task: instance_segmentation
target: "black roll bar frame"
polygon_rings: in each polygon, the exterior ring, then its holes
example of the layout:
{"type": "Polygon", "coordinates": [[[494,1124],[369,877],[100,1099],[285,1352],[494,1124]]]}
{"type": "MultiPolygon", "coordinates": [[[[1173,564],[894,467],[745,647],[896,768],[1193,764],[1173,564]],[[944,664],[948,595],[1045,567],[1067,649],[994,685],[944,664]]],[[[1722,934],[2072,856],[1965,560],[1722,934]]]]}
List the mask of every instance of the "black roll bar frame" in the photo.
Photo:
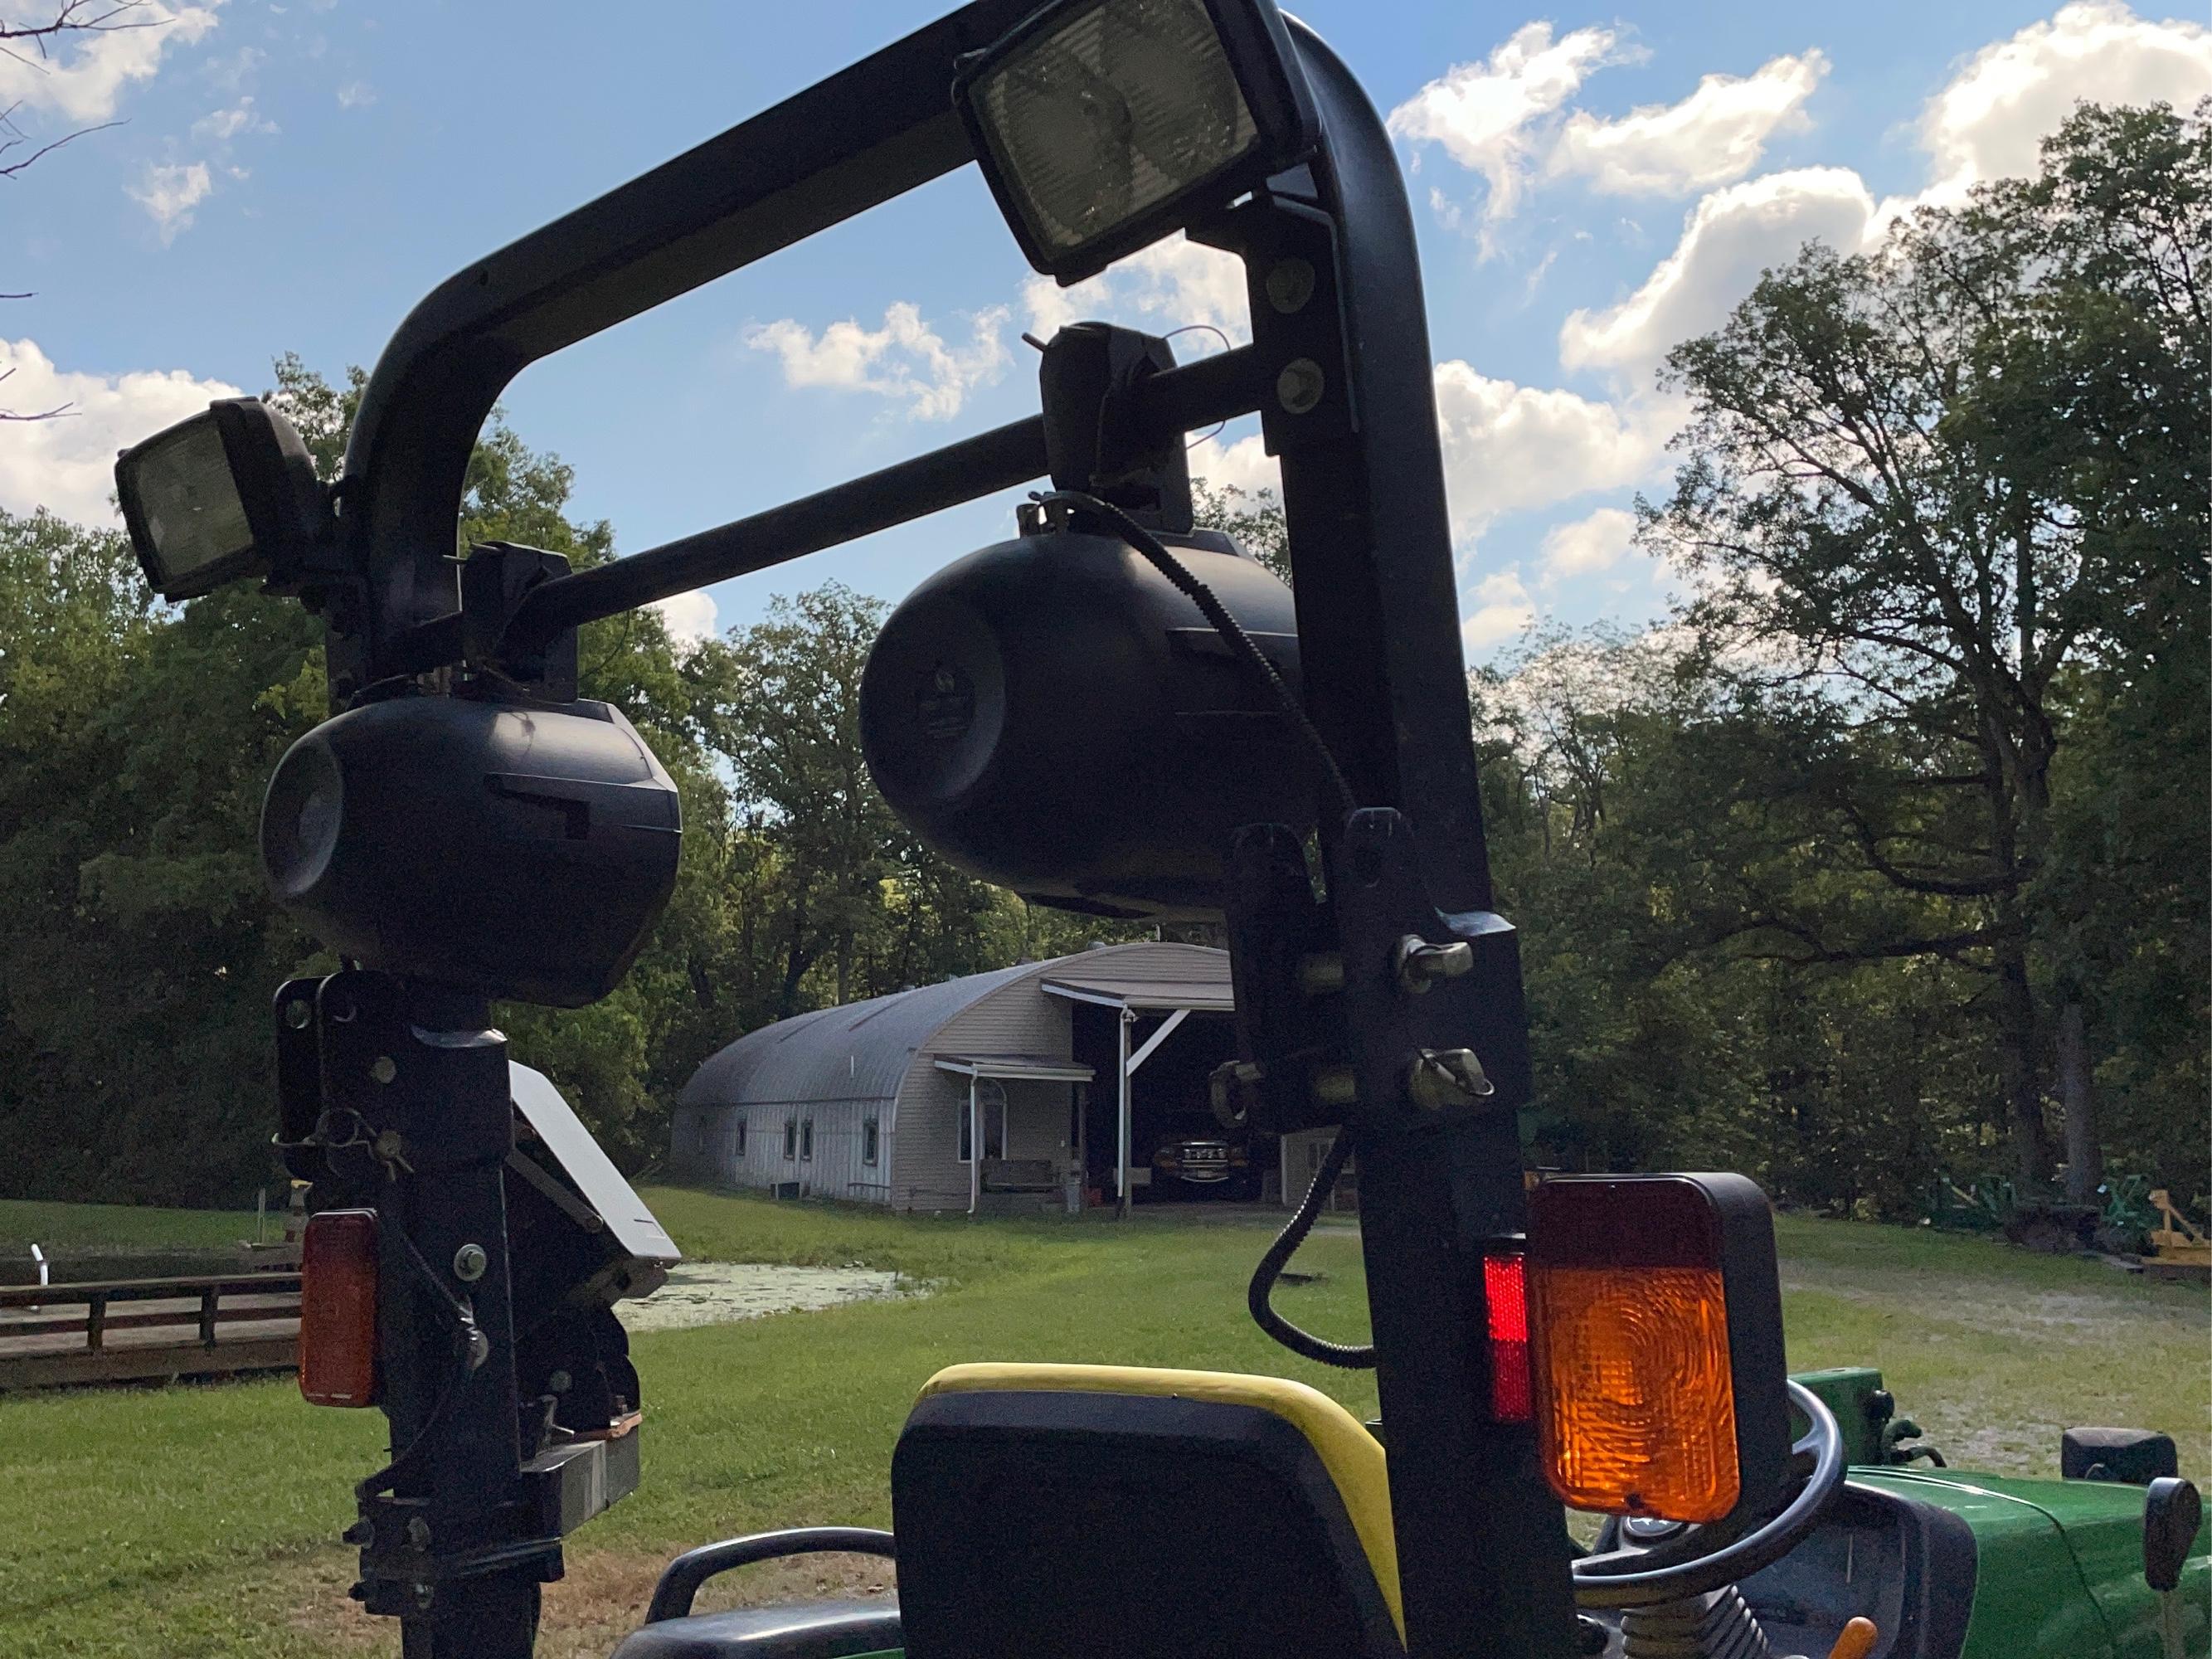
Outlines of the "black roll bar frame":
{"type": "MultiPolygon", "coordinates": [[[[1247,264],[1253,344],[1158,376],[1136,395],[1144,424],[1181,432],[1256,409],[1282,471],[1307,703],[1362,802],[1409,819],[1430,902],[1453,918],[1492,910],[1425,318],[1410,206],[1386,129],[1346,67],[1311,31],[1293,22],[1290,33],[1321,118],[1322,143],[1309,163],[1191,233],[1238,252],[1247,264]],[[1269,290],[1267,276],[1297,263],[1313,300],[1287,306],[1300,283],[1269,290]]],[[[941,176],[974,159],[947,93],[956,60],[996,40],[1034,8],[1034,0],[977,0],[462,270],[417,304],[391,341],[364,390],[337,492],[342,553],[367,602],[333,609],[328,642],[332,696],[338,706],[372,681],[454,661],[461,644],[453,532],[470,451],[500,392],[527,364],[941,176]]],[[[1577,1650],[1563,1519],[1537,1470],[1532,1428],[1488,1420],[1482,1253],[1525,1224],[1515,1109],[1528,1103],[1525,1048],[1490,1067],[1502,1085],[1493,1109],[1423,1124],[1391,1114],[1361,1132],[1363,1227],[1409,1651],[1417,1659],[1559,1659],[1577,1650]]],[[[1046,471],[1042,422],[1016,422],[810,496],[536,588],[510,622],[517,639],[542,641],[562,629],[830,546],[1038,477],[1046,471]]],[[[1498,982],[1476,988],[1492,1007],[1519,1009],[1518,961],[1506,956],[1498,982]]]]}

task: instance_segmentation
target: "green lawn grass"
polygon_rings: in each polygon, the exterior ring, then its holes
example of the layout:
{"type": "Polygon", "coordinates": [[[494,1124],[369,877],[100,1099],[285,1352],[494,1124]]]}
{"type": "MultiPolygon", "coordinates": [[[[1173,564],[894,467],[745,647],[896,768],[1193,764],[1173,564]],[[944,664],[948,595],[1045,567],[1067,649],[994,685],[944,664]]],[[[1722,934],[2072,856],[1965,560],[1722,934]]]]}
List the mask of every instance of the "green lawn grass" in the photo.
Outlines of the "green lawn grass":
{"type": "MultiPolygon", "coordinates": [[[[915,1389],[939,1366],[967,1358],[1056,1358],[1254,1370],[1302,1377],[1370,1415],[1372,1377],[1308,1365],[1268,1344],[1243,1313],[1243,1285],[1266,1235],[1254,1228],[1146,1220],[1133,1226],[931,1219],[659,1189],[647,1195],[681,1244],[697,1257],[876,1265],[934,1281],[932,1297],[638,1337],[634,1348],[648,1398],[643,1489],[579,1534],[570,1556],[582,1594],[551,1603],[547,1652],[604,1651],[665,1553],[710,1537],[775,1524],[886,1522],[889,1449],[915,1389]]],[[[129,1651],[234,1659],[397,1652],[396,1638],[340,1620],[347,1554],[331,1541],[350,1516],[349,1484],[378,1460],[380,1418],[306,1408],[286,1382],[0,1398],[0,1650],[29,1659],[129,1651]]],[[[1983,1467],[2054,1473],[2059,1426],[2067,1422],[2133,1422],[2176,1433],[2191,1473],[2208,1468],[2204,1296],[2128,1280],[2102,1267],[2023,1256],[1981,1242],[1785,1218],[1782,1231],[1792,1364],[1882,1364],[1905,1408],[1954,1454],[1972,1448],[1983,1467]]],[[[1327,1277],[1280,1292],[1293,1318],[1330,1336],[1357,1340],[1365,1328],[1356,1235],[1333,1229],[1314,1237],[1300,1261],[1327,1277]]]]}
{"type": "MultiPolygon", "coordinates": [[[[57,1247],[126,1249],[191,1249],[227,1246],[254,1237],[256,1217],[252,1211],[191,1210],[0,1199],[0,1250],[24,1254],[33,1243],[50,1251],[57,1247]]],[[[266,1224],[272,1233],[282,1231],[282,1212],[272,1215],[266,1224]]]]}

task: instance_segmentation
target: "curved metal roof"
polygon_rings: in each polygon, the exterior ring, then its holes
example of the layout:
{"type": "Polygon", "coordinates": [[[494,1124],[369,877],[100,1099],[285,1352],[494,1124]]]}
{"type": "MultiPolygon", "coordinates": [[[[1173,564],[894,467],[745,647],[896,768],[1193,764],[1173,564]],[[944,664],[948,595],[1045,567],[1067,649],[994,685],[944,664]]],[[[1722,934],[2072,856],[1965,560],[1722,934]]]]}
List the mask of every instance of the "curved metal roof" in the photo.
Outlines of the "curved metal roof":
{"type": "Polygon", "coordinates": [[[743,1036],[707,1060],[679,1094],[678,1105],[776,1104],[853,1100],[892,1100],[916,1050],[950,1018],[1001,987],[1054,964],[1031,963],[791,1017],[743,1036]]]}
{"type": "Polygon", "coordinates": [[[788,1018],[745,1034],[707,1060],[679,1093],[678,1106],[780,1105],[851,1101],[892,1101],[915,1055],[948,1021],[982,1000],[1025,978],[1042,978],[1052,989],[1146,1010],[1173,1006],[1218,1011],[1230,1006],[1227,953],[1207,947],[1138,944],[1101,947],[1048,961],[1025,963],[788,1018]]]}

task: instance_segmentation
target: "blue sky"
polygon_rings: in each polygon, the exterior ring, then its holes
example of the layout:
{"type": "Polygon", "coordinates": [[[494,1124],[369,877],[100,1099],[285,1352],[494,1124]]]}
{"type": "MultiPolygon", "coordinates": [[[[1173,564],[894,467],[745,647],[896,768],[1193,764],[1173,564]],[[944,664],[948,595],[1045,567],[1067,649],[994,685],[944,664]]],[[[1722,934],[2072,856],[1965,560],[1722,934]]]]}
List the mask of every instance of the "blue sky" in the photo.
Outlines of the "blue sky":
{"type": "MultiPolygon", "coordinates": [[[[1471,659],[1505,653],[1531,617],[1641,624],[1662,610],[1668,574],[1626,544],[1628,504],[1666,478],[1664,441],[1681,416],[1652,380],[1665,347],[1717,323],[1758,273],[1811,237],[1862,246],[1899,210],[2032,165],[2036,143],[2078,98],[2190,100],[2212,90],[2212,31],[2111,0],[2063,7],[1982,0],[1811,9],[1747,3],[1515,11],[1425,0],[1311,0],[1296,9],[1346,57],[1395,127],[1417,207],[1471,659]]],[[[263,390],[272,356],[291,349],[331,375],[373,359],[414,301],[457,267],[913,27],[945,8],[907,0],[604,7],[425,0],[147,0],[148,27],[62,43],[47,65],[0,61],[0,86],[29,145],[110,120],[6,184],[0,289],[33,296],[0,302],[1,408],[71,407],[52,422],[0,424],[0,506],[102,521],[113,450],[234,389],[263,390]]],[[[526,371],[504,401],[515,428],[575,466],[579,509],[610,519],[629,550],[765,506],[1034,409],[1032,362],[1018,332],[1073,314],[1239,330],[1236,282],[1219,255],[1169,243],[1067,295],[1031,277],[972,169],[526,371]]],[[[755,618],[772,595],[833,577],[890,599],[946,559],[1012,531],[1009,502],[994,501],[712,591],[714,626],[755,618]]],[[[1255,439],[1234,428],[1195,453],[1202,473],[1256,489],[1271,477],[1255,439]]],[[[671,613],[684,629],[710,625],[696,602],[671,613]]]]}

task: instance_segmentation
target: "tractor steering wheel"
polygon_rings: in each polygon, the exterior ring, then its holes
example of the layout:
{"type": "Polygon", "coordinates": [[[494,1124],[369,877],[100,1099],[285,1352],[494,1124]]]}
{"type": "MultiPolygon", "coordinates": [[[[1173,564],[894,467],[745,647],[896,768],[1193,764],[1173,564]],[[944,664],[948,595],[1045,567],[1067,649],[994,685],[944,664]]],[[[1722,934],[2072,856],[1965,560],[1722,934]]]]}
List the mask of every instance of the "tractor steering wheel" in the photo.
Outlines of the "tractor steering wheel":
{"type": "Polygon", "coordinates": [[[1684,1524],[1648,1547],[1629,1546],[1585,1557],[1573,1563],[1575,1604],[1584,1609],[1613,1609],[1655,1606],[1722,1589],[1771,1565],[1789,1553],[1818,1524],[1844,1482],[1845,1463],[1842,1432],[1829,1407],[1810,1390],[1792,1380],[1787,1385],[1791,1401],[1808,1419],[1811,1426],[1792,1447],[1792,1469],[1809,1467],[1778,1510],[1703,1526],[1684,1524]]]}

